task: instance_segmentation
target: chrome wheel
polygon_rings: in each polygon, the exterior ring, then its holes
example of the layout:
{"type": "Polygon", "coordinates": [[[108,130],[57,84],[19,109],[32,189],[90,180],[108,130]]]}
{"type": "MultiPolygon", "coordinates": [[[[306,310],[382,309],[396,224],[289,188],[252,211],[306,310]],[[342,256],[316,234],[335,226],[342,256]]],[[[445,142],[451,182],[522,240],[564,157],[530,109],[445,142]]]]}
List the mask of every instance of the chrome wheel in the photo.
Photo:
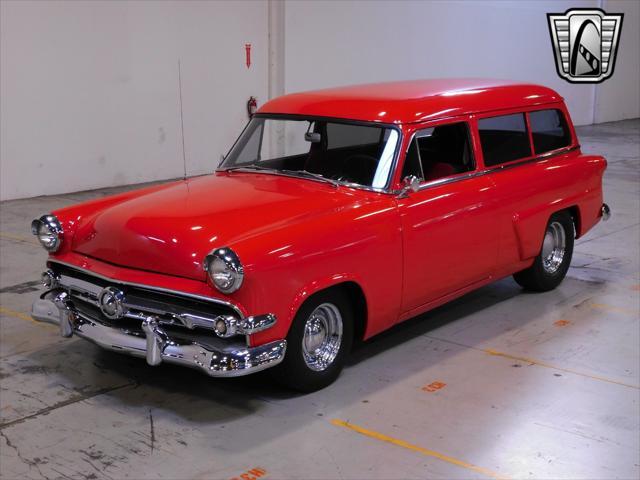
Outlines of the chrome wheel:
{"type": "Polygon", "coordinates": [[[328,368],[335,360],[339,352],[342,341],[343,331],[343,323],[342,316],[338,308],[334,305],[330,303],[323,303],[314,310],[307,319],[305,323],[302,344],[302,352],[305,363],[311,370],[318,371],[322,371],[328,368]]]}
{"type": "Polygon", "coordinates": [[[542,258],[542,265],[546,273],[553,274],[557,272],[563,262],[566,246],[566,236],[565,231],[561,223],[555,221],[550,223],[544,237],[541,256],[542,258]]]}

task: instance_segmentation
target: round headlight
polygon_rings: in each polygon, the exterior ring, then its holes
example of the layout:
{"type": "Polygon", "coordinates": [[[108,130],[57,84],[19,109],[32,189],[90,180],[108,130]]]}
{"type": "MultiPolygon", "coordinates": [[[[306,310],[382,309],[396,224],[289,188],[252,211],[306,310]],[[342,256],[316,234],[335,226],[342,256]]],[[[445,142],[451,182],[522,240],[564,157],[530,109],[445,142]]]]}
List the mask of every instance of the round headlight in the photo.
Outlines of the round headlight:
{"type": "Polygon", "coordinates": [[[31,225],[32,233],[37,236],[38,240],[45,249],[50,252],[54,252],[58,250],[62,242],[62,238],[61,238],[63,231],[60,223],[54,215],[45,215],[33,221],[31,225]]]}
{"type": "Polygon", "coordinates": [[[209,253],[205,258],[203,266],[210,279],[217,289],[226,294],[232,293],[238,290],[242,285],[244,274],[243,267],[238,257],[234,251],[229,248],[219,248],[209,253]]]}

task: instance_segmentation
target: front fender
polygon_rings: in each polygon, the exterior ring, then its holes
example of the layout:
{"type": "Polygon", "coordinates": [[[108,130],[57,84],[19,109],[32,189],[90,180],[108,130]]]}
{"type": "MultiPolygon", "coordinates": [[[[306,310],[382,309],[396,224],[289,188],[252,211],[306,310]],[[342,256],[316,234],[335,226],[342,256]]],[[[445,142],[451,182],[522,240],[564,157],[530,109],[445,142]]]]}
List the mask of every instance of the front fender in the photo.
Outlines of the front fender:
{"type": "Polygon", "coordinates": [[[297,312],[305,300],[315,293],[343,282],[355,282],[364,293],[369,314],[365,334],[366,338],[387,328],[397,321],[401,302],[402,276],[402,252],[400,222],[394,198],[386,195],[376,195],[329,215],[317,217],[301,224],[288,225],[264,235],[231,246],[239,255],[245,266],[245,282],[240,290],[233,295],[254,314],[273,313],[278,319],[275,326],[252,336],[251,345],[257,345],[286,337],[297,312]]]}

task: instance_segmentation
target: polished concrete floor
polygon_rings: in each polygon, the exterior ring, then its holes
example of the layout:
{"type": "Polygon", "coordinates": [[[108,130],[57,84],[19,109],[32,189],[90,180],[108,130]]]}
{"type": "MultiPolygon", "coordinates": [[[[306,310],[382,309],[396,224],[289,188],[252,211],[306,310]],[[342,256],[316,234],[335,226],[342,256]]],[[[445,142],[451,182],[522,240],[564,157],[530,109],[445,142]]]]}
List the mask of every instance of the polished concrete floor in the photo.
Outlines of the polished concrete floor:
{"type": "Polygon", "coordinates": [[[358,349],[336,384],[322,391],[304,396],[281,391],[264,375],[228,380],[209,379],[195,371],[170,366],[150,367],[140,360],[105,352],[80,339],[60,339],[55,327],[35,323],[28,317],[46,255],[29,234],[29,221],[40,213],[115,190],[52,196],[2,203],[0,230],[1,259],[0,478],[118,479],[123,478],[227,479],[231,478],[314,479],[511,478],[515,479],[638,478],[640,474],[640,238],[640,120],[579,128],[584,151],[604,154],[610,160],[604,183],[606,197],[614,216],[578,241],[569,275],[557,290],[542,294],[526,294],[510,279],[505,279],[389,331],[358,349]]]}

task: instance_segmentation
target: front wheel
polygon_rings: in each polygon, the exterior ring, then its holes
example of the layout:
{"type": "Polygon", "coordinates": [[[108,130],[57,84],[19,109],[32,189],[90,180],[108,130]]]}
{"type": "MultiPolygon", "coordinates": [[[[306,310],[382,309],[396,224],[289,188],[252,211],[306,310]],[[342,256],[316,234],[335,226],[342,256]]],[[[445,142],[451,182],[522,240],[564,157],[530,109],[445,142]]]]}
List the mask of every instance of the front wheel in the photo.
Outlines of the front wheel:
{"type": "Polygon", "coordinates": [[[353,340],[353,312],[349,300],[341,291],[330,290],[315,295],[305,302],[296,315],[287,338],[287,350],[285,358],[281,364],[272,369],[272,373],[278,382],[292,389],[304,392],[316,391],[332,383],[340,374],[353,340]]]}
{"type": "Polygon", "coordinates": [[[560,284],[566,275],[571,261],[574,243],[574,228],[571,215],[563,210],[552,215],[547,225],[540,254],[535,259],[531,267],[518,273],[514,274],[515,281],[526,289],[540,292],[552,290],[560,284]]]}

